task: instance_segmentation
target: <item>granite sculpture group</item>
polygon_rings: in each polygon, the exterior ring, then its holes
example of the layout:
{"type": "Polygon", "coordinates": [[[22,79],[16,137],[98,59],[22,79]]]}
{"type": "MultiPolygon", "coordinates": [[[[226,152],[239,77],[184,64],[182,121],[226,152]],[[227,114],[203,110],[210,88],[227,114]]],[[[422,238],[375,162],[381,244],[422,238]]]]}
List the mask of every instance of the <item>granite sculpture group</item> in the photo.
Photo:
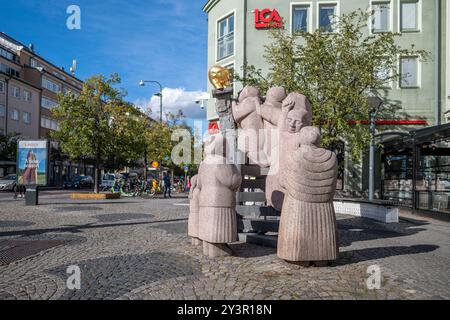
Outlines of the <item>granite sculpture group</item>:
{"type": "MultiPolygon", "coordinates": [[[[226,71],[216,66],[210,72],[210,81],[216,88],[213,94],[217,101],[216,106],[222,110],[218,114],[225,116],[225,121],[221,121],[221,125],[233,130],[237,127],[237,148],[247,156],[250,162],[269,169],[265,189],[267,205],[281,212],[280,225],[278,237],[278,257],[292,263],[321,266],[328,264],[337,259],[339,253],[336,221],[333,203],[337,178],[337,159],[334,153],[320,147],[321,137],[319,129],[312,126],[312,108],[306,96],[296,92],[286,94],[284,87],[269,88],[264,103],[257,88],[248,85],[240,92],[237,102],[230,98],[226,71]]],[[[191,179],[189,229],[188,233],[192,240],[193,245],[203,245],[203,253],[210,257],[231,255],[232,251],[228,244],[237,241],[236,204],[236,195],[243,179],[235,164],[226,162],[227,138],[222,130],[221,134],[211,135],[205,145],[205,157],[200,166],[198,175],[191,179]]]]}

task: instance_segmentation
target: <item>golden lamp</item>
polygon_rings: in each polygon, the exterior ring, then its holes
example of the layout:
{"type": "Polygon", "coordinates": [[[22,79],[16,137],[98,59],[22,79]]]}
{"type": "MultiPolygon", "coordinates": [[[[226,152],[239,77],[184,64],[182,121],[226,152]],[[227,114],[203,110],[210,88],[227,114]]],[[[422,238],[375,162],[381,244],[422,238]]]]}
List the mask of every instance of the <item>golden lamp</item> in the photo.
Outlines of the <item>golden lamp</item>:
{"type": "Polygon", "coordinates": [[[222,90],[228,87],[230,87],[231,83],[230,82],[230,71],[227,69],[223,67],[218,65],[214,65],[209,71],[208,76],[209,74],[209,79],[211,83],[214,87],[215,89],[222,90]]]}

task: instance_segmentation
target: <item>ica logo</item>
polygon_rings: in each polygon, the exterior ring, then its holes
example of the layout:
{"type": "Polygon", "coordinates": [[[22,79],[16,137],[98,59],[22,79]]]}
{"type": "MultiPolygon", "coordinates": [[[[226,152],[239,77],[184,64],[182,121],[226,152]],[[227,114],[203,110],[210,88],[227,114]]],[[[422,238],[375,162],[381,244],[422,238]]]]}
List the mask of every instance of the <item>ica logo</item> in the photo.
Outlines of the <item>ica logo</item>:
{"type": "Polygon", "coordinates": [[[255,19],[255,26],[257,29],[272,28],[281,28],[283,25],[282,20],[277,10],[264,9],[262,10],[255,9],[254,11],[255,19]]]}

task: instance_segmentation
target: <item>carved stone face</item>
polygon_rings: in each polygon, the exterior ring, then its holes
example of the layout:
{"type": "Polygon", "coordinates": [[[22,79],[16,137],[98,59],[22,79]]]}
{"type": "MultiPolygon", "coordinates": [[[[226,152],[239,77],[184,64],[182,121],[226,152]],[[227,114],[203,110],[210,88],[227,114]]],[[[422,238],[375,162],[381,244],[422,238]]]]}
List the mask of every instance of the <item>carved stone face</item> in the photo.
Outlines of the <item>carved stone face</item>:
{"type": "Polygon", "coordinates": [[[308,113],[306,110],[300,109],[293,109],[288,113],[286,121],[287,121],[287,129],[289,133],[296,133],[300,132],[302,128],[308,125],[308,113]]]}

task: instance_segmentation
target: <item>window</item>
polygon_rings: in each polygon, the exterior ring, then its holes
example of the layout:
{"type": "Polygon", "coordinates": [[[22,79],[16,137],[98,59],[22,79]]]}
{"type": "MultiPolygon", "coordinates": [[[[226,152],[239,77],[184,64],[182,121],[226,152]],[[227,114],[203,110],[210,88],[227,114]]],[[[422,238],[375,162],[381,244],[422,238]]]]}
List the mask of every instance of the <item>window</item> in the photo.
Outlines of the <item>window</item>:
{"type": "Polygon", "coordinates": [[[41,100],[41,107],[48,109],[51,109],[57,106],[58,106],[58,102],[55,101],[51,99],[47,98],[43,96],[41,100]]]}
{"type": "Polygon", "coordinates": [[[0,117],[5,117],[6,109],[4,105],[0,105],[0,117]]]}
{"type": "Polygon", "coordinates": [[[335,27],[334,25],[337,14],[338,16],[337,9],[337,4],[335,3],[332,3],[328,4],[319,4],[319,11],[318,9],[319,16],[318,18],[319,28],[326,32],[336,32],[335,27]]]}
{"type": "Polygon", "coordinates": [[[26,124],[30,124],[31,122],[31,114],[27,112],[23,112],[23,122],[26,124]]]}
{"type": "Polygon", "coordinates": [[[11,119],[15,121],[19,121],[19,110],[15,109],[14,108],[11,112],[11,119]]]}
{"type": "Polygon", "coordinates": [[[19,77],[20,76],[20,72],[17,70],[6,65],[2,63],[0,63],[0,72],[3,72],[7,74],[15,77],[19,77]]]}
{"type": "Polygon", "coordinates": [[[61,92],[61,86],[58,84],[46,78],[43,78],[42,81],[42,86],[47,89],[53,92],[57,93],[61,92]]]}
{"type": "Polygon", "coordinates": [[[404,88],[413,87],[419,87],[419,57],[402,57],[400,60],[400,87],[404,88]]]}
{"type": "Polygon", "coordinates": [[[375,68],[375,78],[378,80],[382,81],[383,83],[380,88],[391,88],[391,82],[392,70],[386,66],[388,61],[384,60],[386,59],[380,58],[381,61],[379,62],[375,68]]]}
{"type": "Polygon", "coordinates": [[[18,60],[16,55],[2,48],[0,48],[0,56],[1,56],[11,61],[18,62],[18,60]]]}
{"type": "Polygon", "coordinates": [[[307,32],[311,31],[309,26],[310,18],[310,5],[293,5],[292,10],[292,33],[302,31],[307,32]]]}
{"type": "Polygon", "coordinates": [[[217,61],[233,55],[234,53],[234,14],[218,22],[218,28],[217,51],[217,61]]]}
{"type": "Polygon", "coordinates": [[[33,68],[40,68],[45,69],[44,65],[43,65],[39,62],[36,60],[32,58],[30,58],[30,66],[33,68]]]}
{"type": "Polygon", "coordinates": [[[32,100],[32,93],[28,91],[24,90],[24,100],[28,102],[31,102],[32,100]]]}
{"type": "Polygon", "coordinates": [[[59,130],[59,123],[56,121],[43,117],[41,117],[41,127],[48,129],[55,130],[59,130]]]}
{"type": "Polygon", "coordinates": [[[419,0],[401,0],[400,5],[400,31],[403,32],[419,31],[419,0]]]}
{"type": "Polygon", "coordinates": [[[5,93],[5,90],[6,86],[5,82],[1,81],[0,82],[0,93],[5,93]]]}
{"type": "Polygon", "coordinates": [[[387,32],[391,30],[391,13],[390,2],[386,1],[387,2],[372,2],[372,29],[371,29],[373,33],[380,32],[387,32]]]}
{"type": "Polygon", "coordinates": [[[15,86],[13,86],[12,95],[13,97],[21,99],[20,98],[20,88],[19,88],[15,86]]]}

